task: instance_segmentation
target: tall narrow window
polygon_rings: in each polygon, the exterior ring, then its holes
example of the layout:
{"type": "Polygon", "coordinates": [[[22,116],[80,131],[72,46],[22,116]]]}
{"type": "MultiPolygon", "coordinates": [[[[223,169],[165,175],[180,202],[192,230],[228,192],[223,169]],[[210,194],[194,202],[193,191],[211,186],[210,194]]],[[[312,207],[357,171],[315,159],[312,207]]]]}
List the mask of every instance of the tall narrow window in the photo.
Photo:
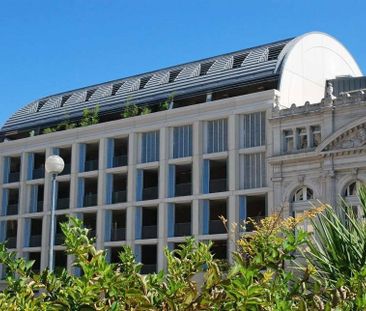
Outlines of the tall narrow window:
{"type": "Polygon", "coordinates": [[[265,157],[265,153],[254,153],[250,154],[244,154],[240,156],[240,189],[247,189],[265,187],[266,185],[266,172],[265,157]]]}
{"type": "Polygon", "coordinates": [[[160,147],[159,140],[159,131],[151,131],[153,132],[149,132],[143,133],[141,135],[141,142],[140,155],[140,159],[141,163],[145,163],[150,162],[159,161],[159,145],[160,147]]]}
{"type": "Polygon", "coordinates": [[[265,144],[265,123],[266,121],[265,116],[265,112],[255,112],[257,113],[246,114],[240,116],[240,148],[247,148],[261,146],[265,144]]]}
{"type": "Polygon", "coordinates": [[[227,120],[225,119],[218,119],[220,120],[216,120],[208,121],[206,125],[207,136],[206,137],[206,152],[208,153],[212,153],[226,151],[227,149],[227,133],[228,135],[227,120]]]}
{"type": "Polygon", "coordinates": [[[311,142],[310,140],[311,147],[317,147],[321,142],[321,130],[319,125],[315,125],[317,126],[312,126],[310,127],[311,135],[311,142]]]}
{"type": "Polygon", "coordinates": [[[303,150],[307,148],[308,146],[307,132],[306,128],[298,128],[296,129],[297,135],[297,149],[299,150],[303,150]]]}
{"type": "Polygon", "coordinates": [[[192,155],[192,126],[190,125],[186,125],[188,126],[174,127],[171,132],[172,138],[172,158],[178,158],[187,157],[192,155]]]}
{"type": "Polygon", "coordinates": [[[291,130],[284,130],[283,135],[283,139],[284,143],[283,150],[285,153],[288,152],[292,152],[294,149],[294,143],[293,130],[289,129],[291,130]]]}

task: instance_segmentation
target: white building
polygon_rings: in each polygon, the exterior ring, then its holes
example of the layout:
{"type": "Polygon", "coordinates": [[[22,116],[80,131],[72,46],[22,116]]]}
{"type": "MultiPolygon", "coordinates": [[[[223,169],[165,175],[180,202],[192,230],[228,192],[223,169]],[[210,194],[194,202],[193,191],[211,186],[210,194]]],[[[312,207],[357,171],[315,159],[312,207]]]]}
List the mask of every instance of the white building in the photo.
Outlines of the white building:
{"type": "MultiPolygon", "coordinates": [[[[366,179],[365,142],[366,96],[361,89],[366,89],[366,78],[350,78],[361,76],[361,71],[348,51],[335,39],[323,33],[310,33],[302,36],[178,66],[46,97],[29,104],[14,114],[1,129],[0,158],[0,201],[2,205],[0,220],[0,238],[21,256],[36,260],[35,270],[46,268],[48,258],[50,207],[50,176],[44,172],[44,161],[50,154],[59,154],[67,163],[64,172],[57,177],[57,222],[62,221],[68,213],[80,217],[96,238],[96,247],[109,249],[110,259],[115,261],[121,244],[131,245],[146,272],[162,269],[164,265],[163,249],[167,246],[173,248],[187,236],[193,235],[200,241],[214,240],[213,251],[218,258],[227,258],[235,246],[218,217],[223,214],[230,223],[241,223],[248,217],[260,218],[282,209],[288,215],[303,211],[309,198],[332,202],[338,191],[353,195],[353,181],[366,179]],[[100,107],[100,124],[42,134],[45,128],[56,126],[67,119],[79,120],[84,108],[100,107]],[[121,113],[126,105],[133,103],[139,106],[149,106],[152,113],[123,119],[121,113]],[[326,81],[332,79],[334,91],[326,87],[326,81]],[[158,111],[164,101],[170,109],[158,111]]],[[[56,231],[55,264],[71,268],[71,259],[64,254],[60,232],[58,227],[56,231]]]]}

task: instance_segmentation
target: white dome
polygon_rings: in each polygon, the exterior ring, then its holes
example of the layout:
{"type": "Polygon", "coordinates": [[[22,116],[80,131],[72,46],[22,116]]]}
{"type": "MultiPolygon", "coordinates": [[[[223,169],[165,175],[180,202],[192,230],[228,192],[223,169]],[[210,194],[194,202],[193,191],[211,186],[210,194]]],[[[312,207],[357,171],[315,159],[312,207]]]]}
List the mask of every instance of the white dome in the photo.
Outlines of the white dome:
{"type": "Polygon", "coordinates": [[[280,58],[283,57],[279,62],[276,70],[280,75],[279,92],[280,90],[280,103],[282,106],[289,107],[294,103],[298,106],[303,104],[307,101],[314,103],[319,102],[324,96],[325,80],[336,78],[338,76],[350,76],[354,77],[363,75],[360,68],[352,56],[342,44],[330,35],[318,32],[311,32],[297,37],[287,44],[281,53],[280,58]]]}

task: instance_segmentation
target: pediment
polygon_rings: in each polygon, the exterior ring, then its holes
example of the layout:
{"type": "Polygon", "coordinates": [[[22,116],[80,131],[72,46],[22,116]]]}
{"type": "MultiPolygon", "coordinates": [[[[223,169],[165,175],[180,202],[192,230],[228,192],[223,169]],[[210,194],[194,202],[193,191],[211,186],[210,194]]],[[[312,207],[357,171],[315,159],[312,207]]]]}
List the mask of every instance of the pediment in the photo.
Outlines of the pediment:
{"type": "Polygon", "coordinates": [[[321,153],[354,152],[361,150],[366,149],[366,122],[365,118],[361,118],[363,119],[352,123],[342,128],[326,139],[316,150],[321,153]]]}

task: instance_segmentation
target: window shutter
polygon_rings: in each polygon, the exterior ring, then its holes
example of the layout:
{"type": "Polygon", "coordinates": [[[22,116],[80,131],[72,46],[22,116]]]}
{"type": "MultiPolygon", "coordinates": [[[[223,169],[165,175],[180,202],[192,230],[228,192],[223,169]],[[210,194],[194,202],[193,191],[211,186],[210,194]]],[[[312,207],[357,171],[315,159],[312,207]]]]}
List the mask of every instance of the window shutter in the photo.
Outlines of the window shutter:
{"type": "Polygon", "coordinates": [[[208,234],[209,232],[209,202],[208,200],[204,200],[202,201],[201,212],[201,222],[202,222],[201,226],[202,230],[202,234],[208,234]]]}
{"type": "Polygon", "coordinates": [[[108,210],[106,210],[105,213],[105,234],[104,241],[111,241],[112,222],[112,211],[108,210]]]}

